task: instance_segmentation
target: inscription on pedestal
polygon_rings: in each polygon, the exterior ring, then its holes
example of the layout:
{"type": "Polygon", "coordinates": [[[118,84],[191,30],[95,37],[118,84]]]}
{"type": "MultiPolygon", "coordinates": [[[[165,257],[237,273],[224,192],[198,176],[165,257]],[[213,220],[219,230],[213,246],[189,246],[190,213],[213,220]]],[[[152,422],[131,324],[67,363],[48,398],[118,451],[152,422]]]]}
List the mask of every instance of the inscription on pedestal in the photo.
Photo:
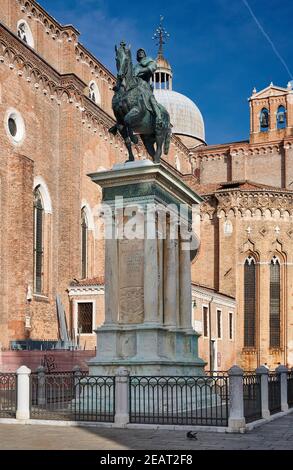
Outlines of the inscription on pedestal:
{"type": "Polygon", "coordinates": [[[119,292],[119,323],[142,323],[144,318],[144,240],[121,240],[119,243],[119,283],[120,287],[119,292]]]}

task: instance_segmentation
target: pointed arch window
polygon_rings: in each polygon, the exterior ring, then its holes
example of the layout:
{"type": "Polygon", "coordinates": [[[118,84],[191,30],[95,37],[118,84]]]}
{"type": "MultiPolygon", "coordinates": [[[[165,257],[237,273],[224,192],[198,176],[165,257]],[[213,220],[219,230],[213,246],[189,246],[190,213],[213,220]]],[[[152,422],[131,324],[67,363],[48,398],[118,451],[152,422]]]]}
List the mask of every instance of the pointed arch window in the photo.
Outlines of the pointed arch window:
{"type": "Polygon", "coordinates": [[[89,91],[88,96],[90,100],[99,105],[101,104],[101,97],[99,89],[97,84],[95,81],[91,81],[89,84],[89,91]]]}
{"type": "Polygon", "coordinates": [[[281,105],[282,106],[279,106],[276,117],[277,121],[277,129],[282,129],[286,128],[286,111],[285,107],[281,105]]]}
{"type": "Polygon", "coordinates": [[[270,348],[280,348],[280,289],[281,288],[280,281],[280,263],[278,257],[274,256],[271,261],[270,266],[270,348]]]}
{"type": "Polygon", "coordinates": [[[255,261],[253,257],[249,256],[246,260],[244,266],[244,347],[255,347],[256,333],[256,268],[255,261]]]}
{"type": "Polygon", "coordinates": [[[88,255],[88,222],[85,208],[83,208],[81,212],[81,271],[82,277],[83,279],[87,277],[88,255]]]}
{"type": "Polygon", "coordinates": [[[34,48],[34,41],[32,33],[30,28],[27,22],[23,19],[22,19],[18,21],[17,26],[17,34],[20,40],[21,40],[27,44],[31,47],[34,48]]]}
{"type": "Polygon", "coordinates": [[[269,128],[269,113],[268,109],[264,108],[261,110],[260,117],[260,130],[263,132],[267,132],[269,128]]]}
{"type": "Polygon", "coordinates": [[[43,202],[39,188],[37,187],[34,192],[34,289],[36,293],[42,293],[43,289],[43,255],[44,251],[43,246],[44,232],[44,209],[43,202]]]}

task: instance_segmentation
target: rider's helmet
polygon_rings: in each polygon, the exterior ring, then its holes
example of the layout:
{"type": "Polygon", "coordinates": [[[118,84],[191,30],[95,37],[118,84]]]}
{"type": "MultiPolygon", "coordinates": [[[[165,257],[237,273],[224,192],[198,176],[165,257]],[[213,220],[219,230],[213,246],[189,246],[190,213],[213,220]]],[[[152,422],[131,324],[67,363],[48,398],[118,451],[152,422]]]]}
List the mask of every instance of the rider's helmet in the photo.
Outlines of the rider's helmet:
{"type": "Polygon", "coordinates": [[[139,53],[142,52],[144,53],[144,57],[146,57],[146,52],[143,48],[139,48],[137,51],[137,61],[139,58],[139,53]]]}

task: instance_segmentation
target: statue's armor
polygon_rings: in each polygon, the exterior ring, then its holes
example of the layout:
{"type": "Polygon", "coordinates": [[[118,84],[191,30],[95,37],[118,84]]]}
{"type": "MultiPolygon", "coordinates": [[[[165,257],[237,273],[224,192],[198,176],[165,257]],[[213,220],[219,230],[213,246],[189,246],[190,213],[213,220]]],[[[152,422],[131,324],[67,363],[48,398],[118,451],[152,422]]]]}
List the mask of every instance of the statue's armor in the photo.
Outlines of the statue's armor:
{"type": "Polygon", "coordinates": [[[150,80],[154,73],[157,68],[157,64],[156,61],[149,57],[145,57],[139,62],[134,66],[134,76],[138,76],[148,83],[150,82],[150,80]]]}
{"type": "Polygon", "coordinates": [[[150,96],[147,94],[149,97],[149,101],[143,93],[143,98],[146,106],[148,110],[154,114],[156,118],[160,123],[161,119],[161,111],[159,106],[153,94],[153,89],[150,84],[150,80],[157,68],[157,62],[151,58],[146,56],[139,61],[134,67],[134,76],[138,77],[148,84],[148,87],[151,92],[150,96]]]}

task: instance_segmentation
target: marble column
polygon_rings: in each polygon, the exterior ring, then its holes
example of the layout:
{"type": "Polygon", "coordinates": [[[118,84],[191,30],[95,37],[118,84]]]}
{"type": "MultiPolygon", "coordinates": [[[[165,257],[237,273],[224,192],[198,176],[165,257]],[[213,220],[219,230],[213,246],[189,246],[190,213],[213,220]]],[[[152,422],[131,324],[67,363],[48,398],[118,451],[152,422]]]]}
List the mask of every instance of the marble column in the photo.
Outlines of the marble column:
{"type": "Polygon", "coordinates": [[[145,222],[144,245],[144,323],[158,323],[158,250],[155,209],[145,211],[145,222]]]}
{"type": "Polygon", "coordinates": [[[184,241],[180,234],[179,259],[179,272],[180,286],[179,290],[180,306],[180,327],[187,329],[192,328],[191,315],[192,294],[191,289],[191,272],[190,251],[188,248],[188,242],[184,241]]]}
{"type": "Polygon", "coordinates": [[[163,324],[164,306],[164,278],[163,280],[164,272],[164,241],[162,238],[158,237],[157,241],[158,251],[158,321],[161,325],[163,324]]]}
{"type": "Polygon", "coordinates": [[[178,258],[176,255],[176,251],[178,240],[171,239],[170,234],[170,222],[167,223],[166,237],[164,249],[164,322],[166,326],[170,326],[175,327],[177,319],[177,281],[176,276],[177,270],[177,266],[176,262],[178,258]]]}
{"type": "Polygon", "coordinates": [[[105,248],[105,324],[109,324],[116,323],[118,319],[119,303],[119,285],[118,278],[119,274],[118,265],[118,242],[116,238],[116,229],[114,216],[108,223],[109,224],[106,231],[105,248]]]}

